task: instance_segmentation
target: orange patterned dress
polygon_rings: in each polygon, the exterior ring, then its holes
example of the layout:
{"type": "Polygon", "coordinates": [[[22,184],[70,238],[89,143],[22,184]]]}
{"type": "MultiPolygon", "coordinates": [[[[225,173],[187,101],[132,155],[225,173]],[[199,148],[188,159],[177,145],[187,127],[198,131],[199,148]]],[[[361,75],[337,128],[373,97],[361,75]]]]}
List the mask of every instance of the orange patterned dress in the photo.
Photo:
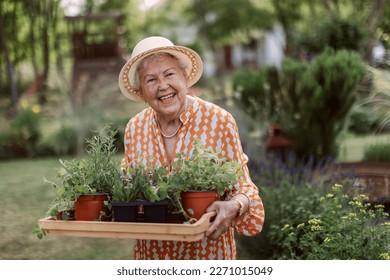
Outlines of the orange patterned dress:
{"type": "MultiPolygon", "coordinates": [[[[244,173],[239,180],[237,193],[244,193],[250,200],[249,211],[236,219],[227,232],[215,241],[206,237],[196,242],[145,240],[136,240],[134,246],[134,258],[139,260],[148,259],[173,259],[177,260],[190,259],[236,259],[236,247],[234,237],[234,231],[241,235],[254,236],[262,230],[264,219],[264,208],[257,188],[251,180],[247,166],[248,158],[243,152],[235,120],[227,111],[209,102],[196,98],[194,103],[181,114],[180,118],[183,124],[178,133],[176,139],[175,153],[185,152],[192,153],[194,139],[201,139],[203,144],[207,147],[211,147],[216,151],[221,150],[223,156],[242,163],[244,173]]],[[[152,165],[170,166],[167,156],[162,136],[156,122],[155,110],[147,108],[132,118],[126,126],[125,139],[125,156],[122,163],[133,165],[142,162],[145,166],[152,165]]]]}

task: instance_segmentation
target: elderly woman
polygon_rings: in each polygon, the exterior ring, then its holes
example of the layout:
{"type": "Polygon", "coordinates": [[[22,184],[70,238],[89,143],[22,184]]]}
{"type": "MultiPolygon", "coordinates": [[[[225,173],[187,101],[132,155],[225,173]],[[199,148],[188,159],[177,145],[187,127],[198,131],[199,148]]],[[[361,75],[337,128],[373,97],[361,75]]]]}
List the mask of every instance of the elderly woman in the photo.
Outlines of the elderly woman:
{"type": "Polygon", "coordinates": [[[119,76],[119,86],[123,94],[130,99],[136,101],[143,101],[150,106],[132,118],[126,126],[125,139],[125,156],[122,164],[135,164],[136,160],[141,158],[146,166],[153,165],[169,166],[174,159],[174,155],[181,152],[192,153],[194,139],[199,138],[206,147],[211,147],[216,151],[221,150],[223,156],[242,164],[243,174],[239,179],[239,187],[229,200],[215,202],[207,208],[207,212],[217,211],[216,218],[207,230],[205,239],[195,242],[186,242],[147,240],[136,240],[134,247],[134,259],[236,259],[236,247],[234,237],[234,232],[250,236],[256,235],[261,231],[264,220],[264,211],[261,199],[258,194],[258,189],[251,180],[247,166],[248,158],[243,152],[237,126],[233,117],[225,110],[211,103],[190,95],[190,87],[200,79],[203,67],[201,59],[195,51],[182,46],[176,46],[166,38],[156,36],[144,39],[135,46],[131,58],[123,67],[119,76]]]}

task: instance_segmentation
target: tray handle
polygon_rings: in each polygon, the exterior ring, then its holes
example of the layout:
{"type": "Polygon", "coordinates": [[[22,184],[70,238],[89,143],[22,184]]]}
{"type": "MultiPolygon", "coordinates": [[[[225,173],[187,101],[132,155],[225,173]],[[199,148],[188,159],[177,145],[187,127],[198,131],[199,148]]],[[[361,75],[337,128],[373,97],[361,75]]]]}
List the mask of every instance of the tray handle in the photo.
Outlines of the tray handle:
{"type": "Polygon", "coordinates": [[[209,227],[212,222],[214,215],[215,217],[217,213],[215,212],[210,212],[203,214],[201,218],[193,225],[196,227],[201,228],[201,230],[205,232],[209,227]]]}

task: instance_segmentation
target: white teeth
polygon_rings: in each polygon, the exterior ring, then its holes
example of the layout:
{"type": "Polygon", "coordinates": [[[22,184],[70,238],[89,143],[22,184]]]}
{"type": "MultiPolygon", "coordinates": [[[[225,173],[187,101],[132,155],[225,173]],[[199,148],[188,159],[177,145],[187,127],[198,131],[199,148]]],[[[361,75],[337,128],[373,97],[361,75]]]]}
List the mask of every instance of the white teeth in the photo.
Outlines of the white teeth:
{"type": "Polygon", "coordinates": [[[162,101],[175,97],[174,96],[175,94],[171,94],[158,98],[162,101]]]}

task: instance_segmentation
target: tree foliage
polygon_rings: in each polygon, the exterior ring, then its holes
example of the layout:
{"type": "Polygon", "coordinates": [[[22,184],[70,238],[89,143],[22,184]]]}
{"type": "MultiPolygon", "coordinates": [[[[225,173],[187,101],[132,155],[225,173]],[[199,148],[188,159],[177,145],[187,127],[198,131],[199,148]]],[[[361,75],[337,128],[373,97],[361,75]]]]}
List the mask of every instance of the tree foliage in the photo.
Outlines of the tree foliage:
{"type": "Polygon", "coordinates": [[[363,57],[368,60],[372,49],[379,37],[376,31],[379,26],[386,26],[387,21],[386,16],[389,4],[389,0],[374,0],[370,1],[362,0],[353,1],[345,0],[285,0],[271,0],[274,8],[276,16],[283,26],[287,37],[287,41],[292,49],[298,46],[294,44],[300,44],[299,38],[303,35],[314,37],[318,33],[325,22],[331,22],[335,19],[340,19],[351,22],[353,18],[355,22],[360,22],[362,27],[364,26],[367,30],[368,37],[366,43],[361,51],[363,57]]]}
{"type": "MultiPolygon", "coordinates": [[[[0,73],[0,88],[9,88],[8,92],[12,93],[13,106],[17,107],[17,84],[19,90],[24,90],[20,86],[25,77],[18,75],[16,70],[22,62],[29,61],[33,67],[34,71],[34,76],[30,78],[34,80],[41,74],[44,78],[43,86],[45,85],[53,58],[58,57],[61,53],[61,45],[59,31],[58,19],[61,14],[59,7],[59,0],[29,1],[17,1],[5,0],[0,3],[0,19],[2,28],[0,29],[1,47],[0,63],[1,73],[10,73],[14,71],[13,76],[9,74],[6,76],[0,73]]],[[[41,95],[41,99],[44,99],[44,95],[41,95]]]]}
{"type": "Polygon", "coordinates": [[[327,49],[313,60],[311,64],[290,59],[283,61],[281,73],[274,68],[268,68],[258,71],[256,80],[256,73],[235,75],[234,80],[234,88],[239,93],[237,99],[240,105],[255,117],[266,122],[276,122],[281,124],[287,134],[293,142],[294,150],[299,157],[308,159],[313,156],[316,161],[328,156],[336,156],[338,152],[337,140],[339,135],[345,127],[348,115],[356,99],[355,88],[366,72],[365,66],[359,55],[352,51],[327,49]]]}

